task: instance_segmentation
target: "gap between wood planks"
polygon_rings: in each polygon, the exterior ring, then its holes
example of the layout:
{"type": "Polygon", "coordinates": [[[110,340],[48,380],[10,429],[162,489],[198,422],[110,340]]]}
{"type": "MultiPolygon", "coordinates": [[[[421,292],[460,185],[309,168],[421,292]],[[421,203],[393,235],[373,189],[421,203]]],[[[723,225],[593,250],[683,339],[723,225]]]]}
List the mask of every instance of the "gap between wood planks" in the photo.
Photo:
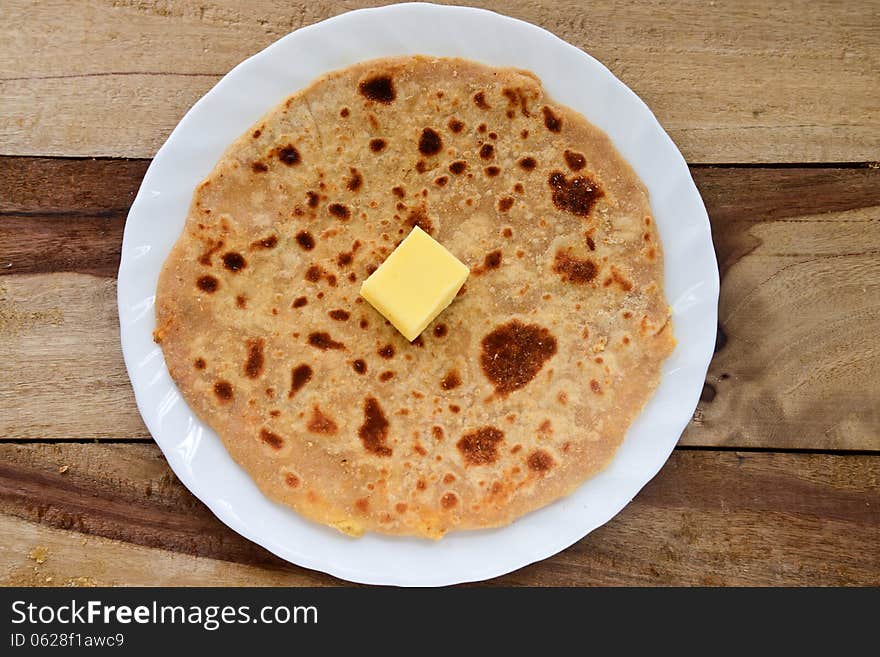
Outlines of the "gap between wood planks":
{"type": "MultiPolygon", "coordinates": [[[[740,168],[763,169],[820,169],[824,168],[841,169],[880,168],[880,161],[844,161],[778,162],[730,162],[690,161],[686,163],[690,169],[710,168],[740,168]]],[[[52,155],[8,154],[10,155],[0,155],[0,159],[18,160],[52,160],[76,162],[91,161],[122,162],[139,162],[148,163],[152,162],[152,158],[133,158],[121,156],[74,156],[52,155]]]]}
{"type": "MultiPolygon", "coordinates": [[[[691,452],[746,453],[751,454],[773,453],[784,454],[821,454],[833,456],[880,456],[880,449],[861,449],[791,448],[742,446],[729,446],[697,445],[677,444],[674,451],[691,452]]],[[[24,438],[0,438],[0,444],[41,445],[114,445],[155,444],[155,440],[151,437],[115,438],[58,438],[46,439],[24,438]]]]}

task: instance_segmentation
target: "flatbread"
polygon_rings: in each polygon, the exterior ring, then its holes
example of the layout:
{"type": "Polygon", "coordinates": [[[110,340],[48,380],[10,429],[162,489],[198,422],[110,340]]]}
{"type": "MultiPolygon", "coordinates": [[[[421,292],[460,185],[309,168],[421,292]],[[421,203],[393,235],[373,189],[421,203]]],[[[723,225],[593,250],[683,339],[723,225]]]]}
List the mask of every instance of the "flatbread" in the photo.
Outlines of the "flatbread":
{"type": "Polygon", "coordinates": [[[604,134],[575,112],[550,100],[534,74],[456,59],[405,57],[365,62],[327,75],[283,102],[234,142],[195,193],[184,231],[166,261],[157,290],[157,340],[183,397],[267,496],[316,521],[356,536],[366,530],[437,538],[449,531],[502,525],[569,493],[607,464],[659,381],[661,364],[674,347],[669,308],[664,297],[662,252],[644,186],[604,134]],[[359,295],[360,284],[417,224],[472,269],[459,297],[411,344],[359,295]]]}

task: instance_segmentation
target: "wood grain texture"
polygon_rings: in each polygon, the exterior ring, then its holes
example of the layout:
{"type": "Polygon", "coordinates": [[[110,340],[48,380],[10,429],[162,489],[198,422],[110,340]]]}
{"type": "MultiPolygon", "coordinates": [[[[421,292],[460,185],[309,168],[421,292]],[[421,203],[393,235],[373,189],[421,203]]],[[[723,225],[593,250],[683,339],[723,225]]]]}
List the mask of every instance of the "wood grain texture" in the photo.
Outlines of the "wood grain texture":
{"type": "Polygon", "coordinates": [[[57,529],[7,516],[0,516],[0,532],[4,538],[0,540],[0,586],[31,587],[160,586],[323,586],[336,581],[328,577],[293,567],[268,568],[193,556],[57,529]]]}
{"type": "MultiPolygon", "coordinates": [[[[880,457],[718,452],[677,451],[660,473],[617,518],[555,557],[490,582],[496,584],[565,585],[880,585],[880,457]]],[[[243,583],[336,584],[339,580],[289,565],[226,528],[174,478],[155,445],[37,444],[22,445],[0,444],[0,583],[65,583],[67,578],[97,584],[239,584],[243,583]]]]}
{"type": "Polygon", "coordinates": [[[681,444],[791,448],[880,450],[880,387],[875,382],[880,363],[880,207],[880,171],[873,169],[704,169],[694,172],[709,210],[722,279],[719,307],[720,335],[696,417],[684,434],[681,444]]]}
{"type": "MultiPolygon", "coordinates": [[[[880,169],[696,167],[692,171],[709,210],[722,274],[720,309],[722,336],[695,419],[684,433],[682,444],[700,446],[880,450],[880,387],[871,383],[880,363],[876,338],[880,331],[880,169]]],[[[12,364],[0,383],[0,439],[149,438],[138,414],[119,350],[114,285],[125,214],[147,166],[147,161],[0,158],[0,303],[0,362],[12,364]]]]}
{"type": "MultiPolygon", "coordinates": [[[[753,0],[705,3],[680,0],[631,3],[620,0],[475,0],[471,3],[540,25],[597,57],[649,104],[690,162],[874,161],[880,158],[880,63],[877,46],[880,11],[879,1],[849,2],[794,0],[782,4],[753,0]]],[[[330,0],[256,0],[252,2],[173,0],[157,3],[135,0],[52,2],[6,0],[3,13],[14,18],[0,23],[0,154],[151,157],[188,108],[234,65],[295,29],[354,8],[386,4],[380,0],[337,2],[330,0]]]]}

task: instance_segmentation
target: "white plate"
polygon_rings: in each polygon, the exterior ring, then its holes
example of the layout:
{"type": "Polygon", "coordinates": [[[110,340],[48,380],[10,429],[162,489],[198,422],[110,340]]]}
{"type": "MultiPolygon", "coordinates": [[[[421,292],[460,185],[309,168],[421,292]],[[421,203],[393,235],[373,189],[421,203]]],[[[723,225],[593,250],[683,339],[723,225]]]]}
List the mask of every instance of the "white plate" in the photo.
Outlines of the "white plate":
{"type": "Polygon", "coordinates": [[[719,279],[706,211],[683,158],[646,105],[599,62],[541,28],[484,10],[423,4],[408,4],[351,12],[294,32],[237,66],[192,107],[159,151],[146,174],[126,222],[118,284],[118,298],[123,353],[142,417],[178,478],[226,524],[244,536],[293,563],[357,582],[399,585],[443,585],[495,577],[558,553],[616,515],[661,468],[691,417],[701,391],[715,341],[719,279]],[[678,347],[664,365],[661,386],[630,430],[610,466],[570,495],[501,529],[452,533],[440,542],[369,534],[358,540],[305,520],[292,511],[266,499],[244,471],[228,455],[218,437],[192,413],[169,376],[161,351],[153,342],[155,292],[162,263],[182,230],[195,185],[209,173],[228,145],[273,106],[323,73],[372,58],[410,54],[463,57],[491,65],[520,67],[537,73],[551,97],[581,112],[590,121],[605,131],[648,187],[665,254],[665,288],[672,310],[678,347]]]}

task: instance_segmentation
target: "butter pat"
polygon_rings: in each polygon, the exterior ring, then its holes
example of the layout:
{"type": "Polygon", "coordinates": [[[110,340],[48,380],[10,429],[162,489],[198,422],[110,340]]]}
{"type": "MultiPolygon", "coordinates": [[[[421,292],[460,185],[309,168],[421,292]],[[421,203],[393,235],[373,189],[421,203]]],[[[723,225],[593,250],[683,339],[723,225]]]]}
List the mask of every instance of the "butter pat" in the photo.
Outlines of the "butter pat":
{"type": "Polygon", "coordinates": [[[375,272],[363,282],[360,294],[410,341],[414,340],[452,301],[469,275],[469,269],[445,248],[421,229],[417,225],[375,272]]]}

